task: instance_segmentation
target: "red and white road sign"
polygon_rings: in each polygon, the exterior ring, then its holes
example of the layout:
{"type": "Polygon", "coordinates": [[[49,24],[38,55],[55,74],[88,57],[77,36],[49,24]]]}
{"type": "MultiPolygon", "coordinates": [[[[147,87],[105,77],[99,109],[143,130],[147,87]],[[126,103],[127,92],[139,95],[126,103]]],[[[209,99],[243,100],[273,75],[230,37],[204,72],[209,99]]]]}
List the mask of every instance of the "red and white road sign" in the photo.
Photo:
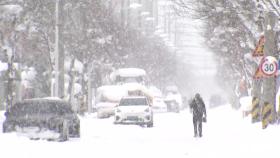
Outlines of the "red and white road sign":
{"type": "Polygon", "coordinates": [[[271,56],[268,56],[264,58],[261,63],[261,70],[265,76],[270,76],[275,75],[278,69],[278,63],[276,58],[271,56]]]}

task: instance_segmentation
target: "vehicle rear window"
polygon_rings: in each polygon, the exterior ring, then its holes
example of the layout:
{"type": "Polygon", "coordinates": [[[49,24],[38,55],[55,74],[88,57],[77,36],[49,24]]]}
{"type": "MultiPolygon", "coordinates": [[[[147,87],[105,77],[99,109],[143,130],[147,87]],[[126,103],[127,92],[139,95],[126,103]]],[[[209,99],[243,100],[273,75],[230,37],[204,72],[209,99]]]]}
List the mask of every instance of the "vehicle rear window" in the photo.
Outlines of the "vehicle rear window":
{"type": "Polygon", "coordinates": [[[144,98],[124,98],[126,99],[122,99],[120,102],[120,106],[124,106],[139,105],[148,105],[148,103],[146,99],[144,98]]]}
{"type": "Polygon", "coordinates": [[[30,101],[28,102],[23,102],[15,104],[11,109],[12,114],[13,113],[17,113],[17,115],[21,115],[30,114],[28,115],[37,114],[59,114],[72,113],[72,111],[71,106],[66,104],[58,102],[34,101],[30,101]]]}

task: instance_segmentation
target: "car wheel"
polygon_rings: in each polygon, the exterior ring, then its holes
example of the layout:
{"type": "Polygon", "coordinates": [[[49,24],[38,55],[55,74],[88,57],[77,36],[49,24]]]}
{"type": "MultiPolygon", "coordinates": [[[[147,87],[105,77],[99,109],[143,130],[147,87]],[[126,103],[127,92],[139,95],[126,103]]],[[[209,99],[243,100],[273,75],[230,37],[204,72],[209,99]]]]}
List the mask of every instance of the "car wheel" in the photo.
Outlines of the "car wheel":
{"type": "Polygon", "coordinates": [[[11,132],[15,130],[15,125],[12,123],[6,124],[8,123],[4,123],[2,127],[2,132],[5,133],[11,132]]]}
{"type": "Polygon", "coordinates": [[[148,123],[147,126],[149,128],[153,127],[153,121],[152,121],[148,123]]]}
{"type": "Polygon", "coordinates": [[[79,138],[80,138],[80,124],[79,124],[75,126],[76,133],[74,137],[79,138]]]}
{"type": "Polygon", "coordinates": [[[69,137],[78,138],[80,138],[80,124],[73,124],[75,125],[70,125],[69,130],[70,130],[69,133],[69,137]]]}
{"type": "Polygon", "coordinates": [[[68,120],[64,120],[62,124],[60,126],[60,141],[67,141],[69,138],[69,125],[67,121],[68,120]]]}

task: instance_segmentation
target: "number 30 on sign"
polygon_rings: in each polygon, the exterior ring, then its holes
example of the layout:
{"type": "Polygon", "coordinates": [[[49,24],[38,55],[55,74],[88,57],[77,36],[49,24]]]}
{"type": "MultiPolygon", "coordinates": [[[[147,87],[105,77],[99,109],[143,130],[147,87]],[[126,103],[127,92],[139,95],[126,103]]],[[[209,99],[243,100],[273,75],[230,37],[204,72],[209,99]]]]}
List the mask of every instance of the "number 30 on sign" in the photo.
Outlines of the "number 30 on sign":
{"type": "Polygon", "coordinates": [[[278,67],[277,59],[276,58],[271,56],[269,56],[265,57],[262,61],[261,65],[261,69],[264,75],[269,76],[275,75],[277,71],[278,67]]]}

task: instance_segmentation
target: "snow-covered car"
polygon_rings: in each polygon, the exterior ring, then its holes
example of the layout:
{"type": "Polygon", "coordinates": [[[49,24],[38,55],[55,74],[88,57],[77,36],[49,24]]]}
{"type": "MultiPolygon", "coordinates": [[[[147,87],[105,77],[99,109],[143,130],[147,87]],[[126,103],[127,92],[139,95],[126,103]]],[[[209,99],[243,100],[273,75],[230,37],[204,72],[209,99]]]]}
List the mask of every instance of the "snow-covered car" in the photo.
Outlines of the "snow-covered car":
{"type": "Polygon", "coordinates": [[[118,106],[116,107],[115,112],[115,118],[114,123],[117,124],[132,124],[147,125],[147,127],[153,127],[153,113],[152,108],[147,98],[148,97],[142,96],[128,96],[130,97],[126,97],[122,98],[118,106]]]}
{"type": "Polygon", "coordinates": [[[153,105],[152,106],[153,112],[157,113],[162,112],[167,112],[167,106],[163,99],[159,97],[155,97],[153,100],[153,105]]]}
{"type": "Polygon", "coordinates": [[[66,101],[54,99],[30,99],[18,102],[5,112],[6,119],[3,123],[3,133],[13,132],[17,132],[25,135],[33,139],[43,139],[59,141],[65,141],[69,139],[69,137],[80,137],[80,121],[77,115],[73,111],[70,104],[66,101]]]}
{"type": "Polygon", "coordinates": [[[123,96],[127,96],[127,90],[121,86],[117,85],[106,85],[102,86],[97,89],[96,102],[95,106],[98,118],[104,118],[109,117],[114,115],[115,106],[117,105],[123,96]]]}
{"type": "Polygon", "coordinates": [[[96,104],[97,117],[100,118],[107,118],[114,115],[114,109],[117,104],[118,103],[108,102],[101,102],[96,104]]]}
{"type": "Polygon", "coordinates": [[[166,103],[167,107],[167,111],[170,112],[174,112],[179,113],[180,112],[180,108],[178,102],[175,100],[165,100],[164,102],[166,103]]]}

